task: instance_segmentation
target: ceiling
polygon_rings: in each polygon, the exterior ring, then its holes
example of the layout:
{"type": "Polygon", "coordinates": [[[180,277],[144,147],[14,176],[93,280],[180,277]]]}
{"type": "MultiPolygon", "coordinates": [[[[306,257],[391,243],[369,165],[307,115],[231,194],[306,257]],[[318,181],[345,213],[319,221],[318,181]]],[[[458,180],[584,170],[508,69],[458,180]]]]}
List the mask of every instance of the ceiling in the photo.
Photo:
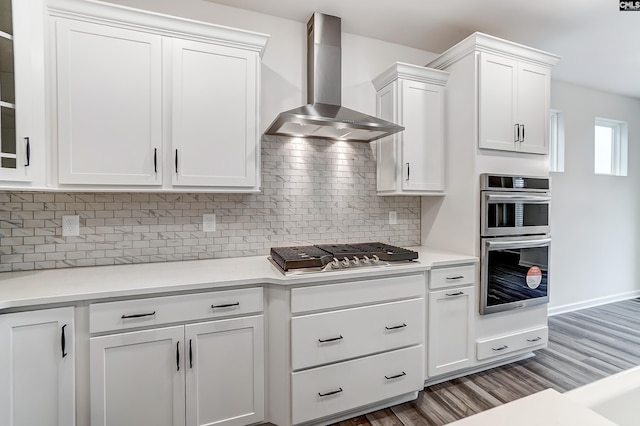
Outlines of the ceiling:
{"type": "Polygon", "coordinates": [[[560,62],[552,71],[552,78],[629,96],[640,98],[640,11],[620,11],[616,0],[541,0],[531,1],[509,0],[270,0],[207,0],[213,2],[306,23],[313,12],[320,12],[342,17],[342,31],[412,47],[440,54],[473,32],[478,31],[553,53],[562,57],[560,62]]]}

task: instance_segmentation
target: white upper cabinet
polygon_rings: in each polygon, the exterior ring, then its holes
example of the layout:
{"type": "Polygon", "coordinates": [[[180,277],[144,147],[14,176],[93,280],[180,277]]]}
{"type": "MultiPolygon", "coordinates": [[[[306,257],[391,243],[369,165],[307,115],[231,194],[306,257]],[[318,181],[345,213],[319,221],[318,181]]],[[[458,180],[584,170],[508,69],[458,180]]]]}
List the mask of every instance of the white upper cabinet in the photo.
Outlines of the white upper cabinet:
{"type": "Polygon", "coordinates": [[[476,110],[478,147],[482,149],[487,149],[539,154],[548,154],[550,86],[550,70],[559,60],[559,56],[480,33],[474,33],[442,54],[427,66],[456,73],[456,83],[450,87],[453,99],[463,105],[460,96],[467,96],[472,103],[471,93],[477,98],[476,110]],[[468,91],[469,87],[474,88],[473,93],[468,91]]]}
{"type": "Polygon", "coordinates": [[[259,57],[252,52],[211,44],[185,40],[173,40],[173,82],[172,87],[173,99],[172,106],[173,128],[171,140],[174,158],[173,185],[181,185],[258,188],[258,172],[259,146],[256,142],[258,130],[257,116],[258,96],[259,57]]]}
{"type": "Polygon", "coordinates": [[[268,39],[266,35],[156,14],[106,3],[74,0],[51,0],[47,6],[54,40],[51,46],[52,94],[52,151],[54,155],[50,185],[60,188],[142,191],[158,191],[257,192],[260,188],[260,136],[258,131],[261,57],[268,39]]]}
{"type": "Polygon", "coordinates": [[[45,133],[44,44],[44,14],[41,0],[26,1],[20,0],[4,0],[0,6],[0,89],[0,188],[31,189],[44,187],[45,182],[45,133]]]}
{"type": "Polygon", "coordinates": [[[480,52],[479,72],[479,147],[483,148],[543,154],[548,153],[548,144],[550,73],[549,69],[509,58],[484,52],[480,52]]]}
{"type": "Polygon", "coordinates": [[[448,73],[415,65],[396,63],[373,81],[377,91],[377,117],[397,123],[405,127],[404,131],[377,141],[377,195],[443,195],[444,187],[444,94],[448,73]]]}
{"type": "Polygon", "coordinates": [[[58,182],[62,184],[133,185],[161,185],[161,176],[157,171],[158,156],[162,155],[161,125],[162,121],[161,36],[105,25],[59,18],[56,22],[56,35],[58,150],[58,182]]]}

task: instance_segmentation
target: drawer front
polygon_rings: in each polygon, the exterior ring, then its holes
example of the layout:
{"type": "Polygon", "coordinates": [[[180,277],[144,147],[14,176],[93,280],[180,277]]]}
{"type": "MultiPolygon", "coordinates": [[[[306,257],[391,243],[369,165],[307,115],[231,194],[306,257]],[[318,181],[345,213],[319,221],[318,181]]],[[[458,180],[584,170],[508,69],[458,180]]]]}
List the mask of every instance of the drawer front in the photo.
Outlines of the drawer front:
{"type": "Polygon", "coordinates": [[[459,266],[433,269],[429,271],[429,286],[431,289],[435,289],[465,285],[474,284],[476,272],[475,265],[465,265],[459,266]]]}
{"type": "Polygon", "coordinates": [[[292,366],[293,370],[334,362],[369,354],[423,343],[424,337],[425,319],[423,298],[409,300],[296,317],[292,319],[292,366]]]}
{"type": "Polygon", "coordinates": [[[233,290],[141,299],[114,302],[96,303],[90,305],[90,333],[124,330],[137,327],[155,326],[164,324],[205,319],[210,319],[235,315],[255,313],[263,311],[263,288],[249,288],[233,290]]]}
{"type": "Polygon", "coordinates": [[[296,424],[324,417],[422,389],[424,381],[423,346],[413,347],[308,370],[292,374],[292,422],[296,424]]]}
{"type": "Polygon", "coordinates": [[[516,352],[522,350],[535,350],[546,346],[548,342],[548,327],[541,327],[495,338],[477,341],[477,358],[480,360],[516,352]]]}
{"type": "Polygon", "coordinates": [[[291,294],[291,308],[293,314],[306,312],[333,309],[350,306],[418,297],[423,297],[425,293],[425,278],[423,274],[375,279],[336,284],[332,284],[292,289],[291,294]]]}

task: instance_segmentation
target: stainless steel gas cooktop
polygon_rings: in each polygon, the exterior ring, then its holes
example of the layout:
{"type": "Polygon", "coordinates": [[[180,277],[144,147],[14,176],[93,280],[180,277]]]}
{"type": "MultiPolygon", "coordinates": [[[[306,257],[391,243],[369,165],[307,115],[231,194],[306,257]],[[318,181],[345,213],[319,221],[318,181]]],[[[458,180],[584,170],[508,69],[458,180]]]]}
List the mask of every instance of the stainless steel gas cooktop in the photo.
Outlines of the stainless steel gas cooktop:
{"type": "Polygon", "coordinates": [[[350,268],[383,267],[389,267],[417,260],[418,252],[378,242],[367,242],[369,243],[345,244],[329,244],[305,246],[283,247],[271,248],[269,259],[281,273],[288,275],[342,270],[350,268]]]}

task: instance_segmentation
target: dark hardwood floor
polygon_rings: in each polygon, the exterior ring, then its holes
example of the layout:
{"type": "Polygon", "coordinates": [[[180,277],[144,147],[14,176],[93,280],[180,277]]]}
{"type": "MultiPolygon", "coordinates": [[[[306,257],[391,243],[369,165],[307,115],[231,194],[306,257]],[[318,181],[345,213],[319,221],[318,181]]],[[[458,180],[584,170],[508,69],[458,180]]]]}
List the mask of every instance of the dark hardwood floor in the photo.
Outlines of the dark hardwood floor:
{"type": "Polygon", "coordinates": [[[549,318],[549,346],[536,352],[536,356],[531,358],[425,388],[416,400],[338,423],[339,426],[367,425],[443,425],[465,417],[548,388],[563,392],[635,366],[640,365],[640,298],[624,301],[554,316],[549,318]]]}

